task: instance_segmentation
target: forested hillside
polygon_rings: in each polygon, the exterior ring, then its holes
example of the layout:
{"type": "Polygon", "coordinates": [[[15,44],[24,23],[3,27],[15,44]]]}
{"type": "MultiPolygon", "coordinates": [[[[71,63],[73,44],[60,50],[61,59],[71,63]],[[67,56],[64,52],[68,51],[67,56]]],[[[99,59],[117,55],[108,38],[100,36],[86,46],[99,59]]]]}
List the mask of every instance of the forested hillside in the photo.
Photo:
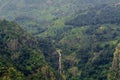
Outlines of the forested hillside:
{"type": "MultiPolygon", "coordinates": [[[[63,62],[63,70],[66,75],[67,79],[72,80],[102,80],[112,80],[113,77],[111,78],[110,79],[108,75],[111,73],[111,69],[110,69],[114,64],[112,63],[114,55],[115,48],[119,42],[120,40],[120,26],[119,21],[120,14],[119,16],[120,5],[119,4],[115,4],[111,5],[104,5],[89,9],[90,10],[84,10],[76,14],[79,15],[74,18],[72,16],[71,20],[63,20],[63,22],[57,21],[56,24],[60,26],[55,26],[40,34],[38,34],[39,37],[43,37],[49,40],[51,40],[51,43],[56,47],[62,50],[63,62]]],[[[112,71],[113,75],[112,73],[111,75],[115,76],[115,79],[117,79],[119,80],[119,76],[116,78],[115,74],[117,74],[120,72],[116,72],[112,71]]],[[[118,60],[119,59],[115,59],[118,63],[114,63],[117,65],[119,64],[118,60]]]]}
{"type": "Polygon", "coordinates": [[[28,34],[21,29],[16,23],[5,21],[7,20],[1,20],[0,23],[0,80],[50,80],[56,80],[56,76],[54,71],[50,67],[45,60],[44,56],[39,47],[37,47],[37,40],[36,40],[28,34]]]}
{"type": "Polygon", "coordinates": [[[9,20],[13,20],[11,21],[1,20],[0,23],[0,80],[60,80],[58,79],[65,80],[120,80],[120,58],[119,60],[120,52],[120,0],[56,0],[18,0],[20,1],[14,0],[2,0],[0,3],[0,18],[9,20]],[[59,70],[61,66],[61,71],[59,70]]]}
{"type": "Polygon", "coordinates": [[[119,12],[120,14],[120,5],[118,4],[114,4],[112,5],[104,5],[93,8],[88,10],[84,11],[84,13],[82,13],[78,16],[69,22],[66,22],[66,24],[71,25],[77,26],[92,25],[101,24],[108,23],[115,24],[119,24],[120,18],[119,19],[120,15],[119,12]]]}
{"type": "Polygon", "coordinates": [[[54,0],[18,0],[1,0],[0,3],[0,18],[12,20],[15,20],[15,22],[18,22],[23,28],[29,32],[34,34],[37,33],[42,32],[48,28],[57,25],[54,25],[54,21],[58,20],[62,18],[66,19],[68,15],[70,17],[72,15],[75,17],[76,16],[72,14],[74,14],[78,13],[80,11],[81,13],[81,10],[88,9],[92,7],[98,6],[104,4],[111,4],[119,2],[120,0],[56,0],[58,1],[54,0]]]}

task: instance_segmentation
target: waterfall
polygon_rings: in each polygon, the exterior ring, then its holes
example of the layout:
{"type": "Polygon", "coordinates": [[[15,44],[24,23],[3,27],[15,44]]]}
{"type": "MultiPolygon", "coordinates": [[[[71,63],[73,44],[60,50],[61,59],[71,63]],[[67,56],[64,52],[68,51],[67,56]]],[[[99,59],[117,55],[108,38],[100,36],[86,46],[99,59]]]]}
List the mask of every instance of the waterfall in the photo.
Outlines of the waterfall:
{"type": "Polygon", "coordinates": [[[59,58],[59,67],[58,68],[60,76],[60,80],[61,80],[62,69],[61,58],[61,50],[59,48],[57,51],[59,58]]]}

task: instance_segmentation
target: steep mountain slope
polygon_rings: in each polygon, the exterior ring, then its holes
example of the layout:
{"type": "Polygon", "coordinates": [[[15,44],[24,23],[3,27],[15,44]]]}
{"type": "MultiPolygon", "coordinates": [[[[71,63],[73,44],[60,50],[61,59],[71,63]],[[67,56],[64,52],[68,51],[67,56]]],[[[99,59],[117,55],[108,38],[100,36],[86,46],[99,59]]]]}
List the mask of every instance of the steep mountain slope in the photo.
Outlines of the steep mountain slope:
{"type": "Polygon", "coordinates": [[[28,34],[23,31],[16,23],[5,21],[7,20],[3,20],[1,21],[0,22],[0,79],[3,80],[28,80],[26,79],[33,80],[56,80],[55,74],[54,73],[47,64],[47,62],[45,62],[45,59],[41,51],[37,46],[37,41],[32,37],[28,34]]]}

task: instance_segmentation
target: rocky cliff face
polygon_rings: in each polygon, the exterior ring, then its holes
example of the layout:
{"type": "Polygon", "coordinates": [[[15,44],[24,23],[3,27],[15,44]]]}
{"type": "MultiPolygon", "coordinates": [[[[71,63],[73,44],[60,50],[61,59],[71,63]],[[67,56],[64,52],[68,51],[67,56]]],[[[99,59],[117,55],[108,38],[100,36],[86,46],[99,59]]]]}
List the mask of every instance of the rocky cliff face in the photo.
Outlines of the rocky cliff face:
{"type": "Polygon", "coordinates": [[[117,46],[113,55],[112,68],[111,66],[110,75],[108,76],[109,78],[109,80],[120,80],[120,73],[119,75],[120,71],[120,42],[117,46]]]}
{"type": "Polygon", "coordinates": [[[113,61],[112,64],[112,68],[113,70],[118,69],[120,69],[120,45],[119,43],[115,50],[114,55],[113,61]]]}

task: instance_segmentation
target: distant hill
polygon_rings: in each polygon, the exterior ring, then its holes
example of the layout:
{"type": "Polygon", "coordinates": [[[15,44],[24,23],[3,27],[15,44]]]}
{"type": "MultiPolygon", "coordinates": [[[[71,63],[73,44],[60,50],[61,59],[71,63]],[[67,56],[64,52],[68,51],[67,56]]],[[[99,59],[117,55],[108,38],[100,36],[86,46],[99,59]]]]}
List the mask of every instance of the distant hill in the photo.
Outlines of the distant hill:
{"type": "Polygon", "coordinates": [[[108,23],[115,24],[119,24],[120,18],[120,5],[116,4],[112,4],[114,5],[104,5],[93,8],[82,12],[84,12],[83,14],[81,11],[80,15],[79,15],[75,18],[67,22],[65,23],[69,25],[80,26],[90,25],[103,24],[108,23]]]}
{"type": "Polygon", "coordinates": [[[97,6],[104,4],[108,4],[110,5],[114,3],[120,2],[120,0],[56,0],[58,1],[54,0],[18,0],[20,1],[16,0],[1,0],[0,3],[1,4],[0,7],[0,18],[12,20],[14,20],[20,24],[25,30],[29,30],[27,31],[31,33],[36,33],[41,32],[38,30],[42,29],[42,31],[43,31],[45,27],[45,29],[49,27],[49,25],[54,24],[54,21],[59,19],[60,18],[67,18],[65,17],[70,16],[82,10],[97,6]]]}
{"type": "Polygon", "coordinates": [[[27,16],[32,17],[36,19],[43,20],[52,19],[56,17],[70,15],[71,13],[75,13],[75,11],[79,11],[81,9],[86,9],[88,7],[92,7],[98,5],[96,6],[103,4],[111,4],[119,2],[120,0],[73,0],[75,1],[71,0],[56,0],[58,1],[54,0],[43,0],[45,1],[41,0],[18,0],[20,1],[14,0],[6,0],[8,1],[4,0],[1,0],[0,3],[1,4],[0,7],[0,16],[4,18],[14,19],[15,17],[22,16],[27,16]]]}

